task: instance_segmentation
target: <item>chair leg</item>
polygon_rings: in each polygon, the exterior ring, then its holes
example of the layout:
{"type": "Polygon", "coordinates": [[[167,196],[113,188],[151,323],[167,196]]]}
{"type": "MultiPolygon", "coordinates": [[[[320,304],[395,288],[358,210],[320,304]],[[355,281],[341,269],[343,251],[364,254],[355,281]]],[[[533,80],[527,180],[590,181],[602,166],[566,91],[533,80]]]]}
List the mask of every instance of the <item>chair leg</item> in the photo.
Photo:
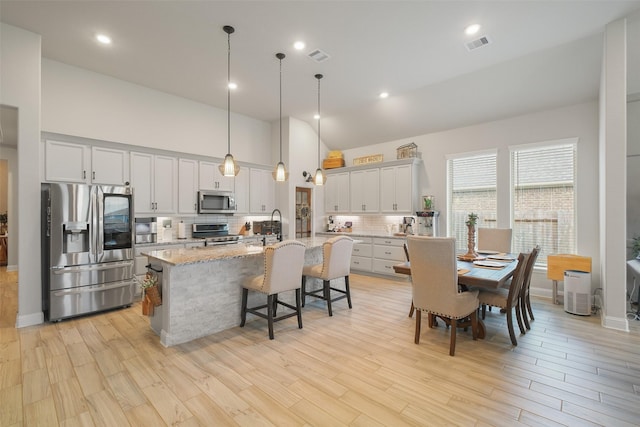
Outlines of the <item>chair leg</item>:
{"type": "Polygon", "coordinates": [[[273,314],[274,318],[277,317],[278,298],[278,294],[274,294],[273,297],[273,314]]]}
{"type": "Polygon", "coordinates": [[[351,297],[350,293],[349,280],[349,275],[345,276],[345,288],[348,304],[349,309],[353,308],[352,307],[351,297]]]}
{"type": "Polygon", "coordinates": [[[302,298],[301,303],[302,307],[304,307],[306,302],[306,276],[302,276],[301,286],[302,298]]]}
{"type": "Polygon", "coordinates": [[[301,288],[300,290],[299,288],[295,290],[296,304],[297,317],[299,329],[303,328],[302,324],[301,307],[301,288]]]}
{"type": "Polygon", "coordinates": [[[455,352],[456,340],[457,320],[458,319],[450,319],[451,327],[450,349],[450,356],[454,356],[455,352]]]}
{"type": "Polygon", "coordinates": [[[526,334],[526,331],[523,324],[522,317],[523,313],[521,311],[519,301],[517,301],[516,304],[515,310],[516,314],[516,318],[521,334],[526,334]]]}
{"type": "MultiPolygon", "coordinates": [[[[429,312],[428,315],[428,327],[430,328],[432,328],[436,325],[435,320],[435,315],[429,312]]],[[[417,310],[418,314],[420,311],[421,310],[417,310]]]]}
{"type": "Polygon", "coordinates": [[[529,321],[527,314],[526,301],[526,297],[522,296],[519,300],[518,303],[520,306],[522,319],[527,330],[531,329],[529,321]]]}
{"type": "MultiPolygon", "coordinates": [[[[484,321],[486,314],[486,310],[487,306],[484,304],[482,304],[482,318],[484,321]]],[[[489,308],[491,308],[490,306],[489,308]]]]}
{"type": "Polygon", "coordinates": [[[517,342],[513,328],[512,309],[508,309],[506,313],[507,319],[507,324],[510,337],[511,341],[514,346],[517,346],[517,342]]]}
{"type": "Polygon", "coordinates": [[[472,334],[473,340],[477,340],[478,336],[478,327],[477,314],[477,310],[474,310],[470,315],[471,322],[472,334]]]}
{"type": "Polygon", "coordinates": [[[535,320],[532,310],[530,299],[530,295],[528,293],[526,297],[526,302],[527,310],[529,314],[531,321],[535,320]]]}
{"type": "Polygon", "coordinates": [[[408,317],[413,317],[413,316],[415,309],[413,302],[412,300],[410,310],[408,317]]]}
{"type": "MultiPolygon", "coordinates": [[[[416,321],[415,328],[415,336],[414,340],[415,344],[419,344],[420,337],[421,323],[421,310],[417,310],[416,312],[416,316],[415,323],[416,321]]],[[[431,316],[431,314],[428,315],[431,316]]]]}
{"type": "Polygon", "coordinates": [[[273,307],[274,295],[268,295],[267,300],[268,298],[267,305],[267,315],[268,325],[269,335],[269,339],[274,340],[273,325],[274,321],[273,320],[274,315],[273,312],[273,307]]]}
{"type": "Polygon", "coordinates": [[[247,301],[248,297],[248,289],[244,288],[243,289],[242,297],[241,316],[241,322],[240,327],[244,327],[246,320],[247,301]]]}
{"type": "Polygon", "coordinates": [[[326,299],[329,316],[332,316],[332,309],[330,291],[330,281],[324,279],[323,284],[323,293],[325,301],[326,299]]]}

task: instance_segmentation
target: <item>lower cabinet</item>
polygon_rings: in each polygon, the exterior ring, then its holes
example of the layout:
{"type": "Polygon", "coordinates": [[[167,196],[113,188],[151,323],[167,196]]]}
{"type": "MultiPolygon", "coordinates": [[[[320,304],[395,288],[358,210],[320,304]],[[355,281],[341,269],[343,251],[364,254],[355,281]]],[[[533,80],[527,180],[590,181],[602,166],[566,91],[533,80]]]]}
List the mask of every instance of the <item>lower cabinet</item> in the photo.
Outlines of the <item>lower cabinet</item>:
{"type": "Polygon", "coordinates": [[[373,267],[372,271],[375,273],[389,275],[396,275],[393,269],[394,265],[401,263],[405,261],[405,256],[403,246],[405,241],[401,238],[397,239],[387,238],[374,238],[373,247],[373,267]]]}
{"type": "Polygon", "coordinates": [[[354,243],[351,261],[351,269],[357,271],[368,272],[372,272],[372,259],[373,249],[372,247],[373,239],[368,237],[355,237],[355,239],[363,241],[360,243],[354,243]]]}

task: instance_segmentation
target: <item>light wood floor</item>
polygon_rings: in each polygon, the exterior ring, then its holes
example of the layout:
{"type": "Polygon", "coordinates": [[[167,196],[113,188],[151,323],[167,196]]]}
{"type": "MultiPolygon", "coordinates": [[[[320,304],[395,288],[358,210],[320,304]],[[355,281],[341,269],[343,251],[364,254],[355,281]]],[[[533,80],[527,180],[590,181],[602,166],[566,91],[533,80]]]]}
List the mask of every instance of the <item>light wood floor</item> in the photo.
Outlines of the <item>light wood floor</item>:
{"type": "Polygon", "coordinates": [[[448,332],[442,327],[430,330],[424,325],[420,345],[413,344],[414,320],[407,317],[410,300],[410,284],[352,274],[353,310],[347,310],[345,301],[336,302],[332,319],[318,303],[308,304],[303,313],[304,329],[298,330],[295,317],[275,324],[275,341],[267,338],[266,322],[261,320],[173,348],[162,348],[138,305],[125,309],[63,322],[15,330],[17,274],[0,271],[0,426],[83,426],[238,425],[391,426],[416,425],[511,426],[515,425],[628,426],[640,424],[640,336],[636,323],[632,334],[601,329],[598,318],[573,316],[543,300],[534,300],[535,319],[531,332],[519,337],[517,348],[510,345],[504,315],[487,313],[487,339],[473,342],[469,334],[459,330],[456,357],[448,356],[448,332]]]}

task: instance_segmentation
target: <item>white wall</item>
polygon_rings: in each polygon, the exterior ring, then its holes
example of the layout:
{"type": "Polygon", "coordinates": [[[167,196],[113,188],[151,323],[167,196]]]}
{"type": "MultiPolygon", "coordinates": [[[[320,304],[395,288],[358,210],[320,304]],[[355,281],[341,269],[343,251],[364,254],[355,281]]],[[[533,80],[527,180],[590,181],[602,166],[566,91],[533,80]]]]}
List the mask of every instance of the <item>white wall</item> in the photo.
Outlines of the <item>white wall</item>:
{"type": "MultiPolygon", "coordinates": [[[[150,89],[100,74],[51,60],[42,59],[42,130],[50,132],[121,143],[223,158],[227,153],[227,111],[150,89]]],[[[236,161],[263,164],[271,164],[271,123],[231,113],[231,151],[236,161]]]]}
{"type": "Polygon", "coordinates": [[[18,108],[19,119],[18,130],[17,168],[18,174],[18,191],[13,200],[17,204],[20,215],[16,215],[12,221],[17,221],[17,233],[19,243],[13,239],[9,244],[18,246],[18,266],[19,270],[17,327],[21,327],[42,323],[43,317],[41,304],[40,227],[33,224],[40,224],[40,184],[38,166],[39,162],[40,118],[40,100],[41,36],[6,24],[0,23],[0,56],[2,60],[0,66],[0,103],[18,108]]]}
{"type": "MultiPolygon", "coordinates": [[[[353,158],[371,154],[383,154],[385,161],[396,160],[396,148],[410,142],[415,142],[423,160],[423,169],[421,173],[421,195],[434,195],[436,199],[436,209],[440,211],[440,230],[443,235],[447,228],[446,220],[447,214],[446,203],[447,197],[446,156],[450,154],[473,152],[492,149],[498,149],[498,215],[501,225],[508,226],[510,216],[509,163],[509,146],[574,137],[578,137],[577,174],[577,207],[579,211],[577,229],[577,250],[579,254],[591,256],[595,267],[599,264],[599,241],[597,232],[598,226],[597,194],[598,146],[598,111],[596,102],[585,103],[472,126],[349,150],[344,152],[347,165],[352,164],[353,158]]],[[[546,280],[546,272],[537,272],[532,284],[537,294],[550,296],[551,282],[546,280]]],[[[592,285],[594,289],[599,287],[599,273],[594,271],[592,285]]]]}

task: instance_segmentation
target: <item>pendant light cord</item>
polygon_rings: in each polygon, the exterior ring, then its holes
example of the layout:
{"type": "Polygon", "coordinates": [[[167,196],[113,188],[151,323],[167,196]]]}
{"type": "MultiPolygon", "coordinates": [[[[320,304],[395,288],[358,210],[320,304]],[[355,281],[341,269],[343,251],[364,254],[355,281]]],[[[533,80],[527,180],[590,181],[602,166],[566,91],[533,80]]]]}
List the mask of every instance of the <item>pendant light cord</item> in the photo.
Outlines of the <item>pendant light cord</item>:
{"type": "Polygon", "coordinates": [[[279,79],[280,77],[279,99],[279,108],[280,128],[280,154],[279,158],[281,163],[282,161],[282,59],[284,56],[284,54],[280,54],[279,59],[280,67],[280,71],[279,79]]]}
{"type": "Polygon", "coordinates": [[[231,90],[229,84],[230,86],[230,59],[231,55],[230,38],[230,32],[228,32],[228,67],[227,91],[228,93],[228,127],[227,125],[228,133],[228,153],[230,153],[230,99],[230,94],[231,90]]]}
{"type": "Polygon", "coordinates": [[[318,117],[318,121],[317,125],[318,129],[318,169],[320,169],[320,143],[321,139],[320,134],[321,134],[320,127],[321,118],[320,113],[320,79],[323,77],[322,74],[316,74],[315,77],[317,78],[318,82],[318,100],[317,105],[318,117]]]}

